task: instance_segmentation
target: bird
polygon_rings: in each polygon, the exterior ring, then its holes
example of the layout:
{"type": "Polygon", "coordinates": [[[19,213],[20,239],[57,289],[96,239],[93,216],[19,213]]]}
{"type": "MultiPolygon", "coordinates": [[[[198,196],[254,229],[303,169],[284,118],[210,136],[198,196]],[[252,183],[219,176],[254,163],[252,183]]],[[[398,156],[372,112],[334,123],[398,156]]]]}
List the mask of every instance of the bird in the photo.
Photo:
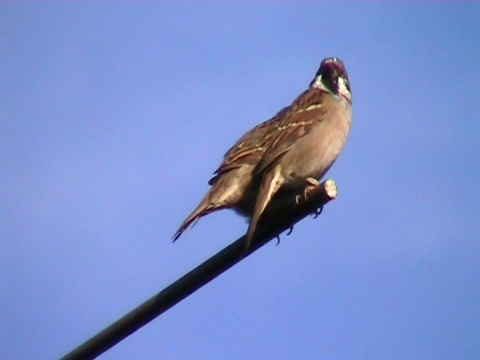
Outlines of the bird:
{"type": "Polygon", "coordinates": [[[352,96],[348,74],[342,60],[334,57],[323,59],[314,78],[311,82],[308,89],[295,99],[270,138],[268,147],[263,154],[262,158],[254,170],[253,177],[262,177],[246,236],[246,248],[250,248],[256,228],[261,217],[280,189],[305,189],[319,185],[319,181],[326,173],[337,159],[344,147],[349,134],[352,121],[352,96]]]}
{"type": "Polygon", "coordinates": [[[255,127],[243,135],[226,153],[222,163],[209,181],[210,189],[197,207],[184,221],[173,237],[175,242],[191,224],[207,214],[222,209],[231,208],[250,220],[246,236],[246,250],[250,248],[255,231],[261,217],[274,198],[282,189],[284,193],[293,194],[308,187],[316,186],[337,158],[344,146],[350,129],[352,117],[350,86],[346,69],[342,61],[334,56],[323,60],[308,88],[304,91],[288,106],[279,111],[275,116],[255,127]]]}

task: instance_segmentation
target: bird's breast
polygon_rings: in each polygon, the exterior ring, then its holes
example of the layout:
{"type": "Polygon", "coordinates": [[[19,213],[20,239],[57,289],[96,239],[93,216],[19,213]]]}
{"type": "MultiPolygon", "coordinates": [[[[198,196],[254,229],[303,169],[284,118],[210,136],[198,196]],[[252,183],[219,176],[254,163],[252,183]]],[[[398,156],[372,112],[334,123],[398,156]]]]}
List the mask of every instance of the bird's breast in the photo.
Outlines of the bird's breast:
{"type": "Polygon", "coordinates": [[[317,179],[321,179],[329,169],[338,157],[345,145],[350,129],[352,118],[351,106],[345,102],[340,101],[327,109],[328,111],[318,112],[319,117],[313,124],[307,134],[296,142],[285,156],[283,163],[282,171],[286,179],[286,187],[295,187],[304,184],[305,179],[309,177],[313,177],[317,179]]]}

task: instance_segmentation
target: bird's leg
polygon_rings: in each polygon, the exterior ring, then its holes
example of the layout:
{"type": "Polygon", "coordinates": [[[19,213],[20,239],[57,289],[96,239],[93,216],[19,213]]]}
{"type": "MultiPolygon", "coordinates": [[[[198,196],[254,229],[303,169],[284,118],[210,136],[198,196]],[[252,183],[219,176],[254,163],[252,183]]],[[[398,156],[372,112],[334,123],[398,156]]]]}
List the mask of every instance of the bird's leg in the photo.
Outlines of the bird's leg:
{"type": "MultiPolygon", "coordinates": [[[[306,200],[307,198],[307,193],[316,187],[320,185],[320,183],[317,179],[313,178],[307,178],[307,182],[310,184],[305,188],[304,195],[306,200]]],[[[314,219],[315,219],[321,214],[323,210],[323,206],[321,206],[315,210],[312,214],[314,215],[314,219]]]]}
{"type": "Polygon", "coordinates": [[[307,192],[308,192],[317,187],[321,184],[320,183],[317,179],[310,177],[306,179],[306,180],[309,185],[309,186],[306,187],[304,193],[305,198],[307,199],[307,192]]]}

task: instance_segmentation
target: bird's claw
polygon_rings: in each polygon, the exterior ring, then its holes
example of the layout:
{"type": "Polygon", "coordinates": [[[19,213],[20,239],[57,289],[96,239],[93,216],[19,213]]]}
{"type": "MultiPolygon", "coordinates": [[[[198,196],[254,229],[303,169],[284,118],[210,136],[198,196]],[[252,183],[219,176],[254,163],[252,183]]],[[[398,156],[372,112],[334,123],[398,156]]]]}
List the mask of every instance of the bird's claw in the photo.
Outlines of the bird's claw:
{"type": "Polygon", "coordinates": [[[280,236],[278,235],[275,237],[277,241],[276,245],[277,247],[280,243],[280,236]]]}
{"type": "Polygon", "coordinates": [[[315,210],[312,214],[314,215],[314,219],[315,219],[322,213],[323,209],[323,205],[321,206],[315,210]]]}
{"type": "Polygon", "coordinates": [[[292,225],[288,230],[287,234],[285,235],[290,236],[288,235],[292,234],[294,227],[294,225],[292,225]]]}
{"type": "Polygon", "coordinates": [[[301,195],[296,195],[295,197],[295,201],[296,205],[299,205],[302,198],[301,195]]]}

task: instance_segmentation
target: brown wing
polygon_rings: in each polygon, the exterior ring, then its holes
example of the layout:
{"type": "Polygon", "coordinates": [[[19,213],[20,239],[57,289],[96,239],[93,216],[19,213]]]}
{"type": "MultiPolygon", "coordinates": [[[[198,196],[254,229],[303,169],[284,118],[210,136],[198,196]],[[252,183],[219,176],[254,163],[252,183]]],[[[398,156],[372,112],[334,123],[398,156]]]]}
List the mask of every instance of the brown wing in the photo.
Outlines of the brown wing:
{"type": "Polygon", "coordinates": [[[278,125],[288,112],[291,107],[286,107],[279,112],[272,118],[260,124],[243,135],[227,152],[221,165],[214,173],[214,177],[210,179],[209,184],[212,185],[225,173],[237,168],[245,164],[256,165],[261,159],[264,153],[267,148],[271,138],[278,125]]]}
{"type": "Polygon", "coordinates": [[[261,161],[255,169],[255,174],[260,174],[274,167],[283,156],[297,140],[306,135],[311,129],[316,122],[321,121],[326,110],[323,106],[325,92],[315,89],[310,89],[299,96],[292,105],[290,113],[280,122],[274,134],[272,134],[269,145],[265,152],[261,161]]]}

